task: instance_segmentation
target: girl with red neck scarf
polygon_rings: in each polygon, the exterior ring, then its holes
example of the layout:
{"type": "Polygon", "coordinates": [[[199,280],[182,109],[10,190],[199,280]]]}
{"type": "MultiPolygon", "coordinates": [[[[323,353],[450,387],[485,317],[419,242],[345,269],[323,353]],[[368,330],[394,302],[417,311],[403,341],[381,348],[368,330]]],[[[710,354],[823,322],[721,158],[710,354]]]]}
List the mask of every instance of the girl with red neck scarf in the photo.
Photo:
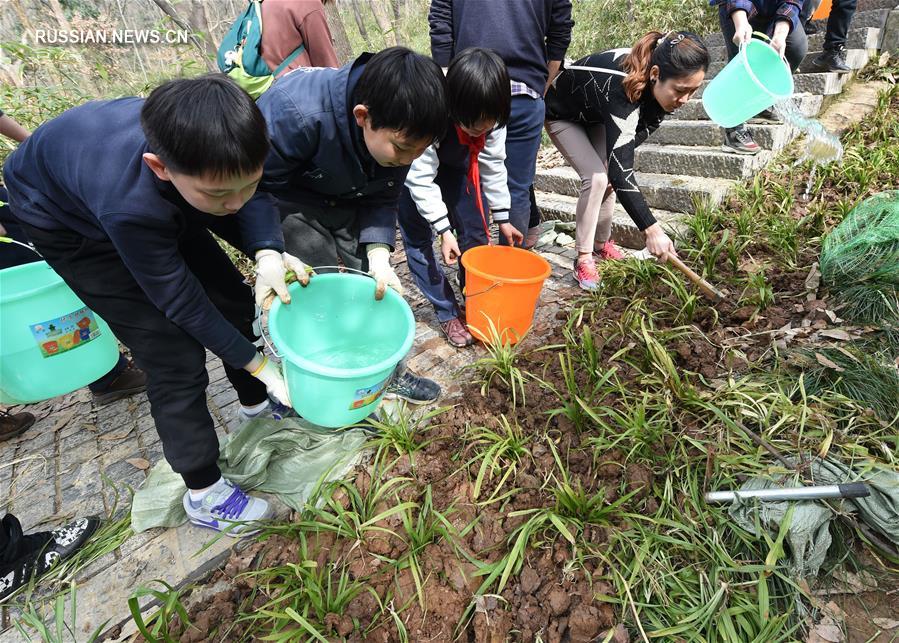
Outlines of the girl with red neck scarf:
{"type": "MultiPolygon", "coordinates": [[[[473,247],[491,242],[490,225],[492,221],[498,225],[499,232],[511,245],[522,241],[524,234],[509,223],[510,200],[505,163],[505,126],[509,118],[511,99],[509,91],[510,81],[505,65],[499,56],[487,49],[469,48],[459,53],[448,66],[447,77],[450,124],[445,135],[412,164],[400,200],[398,219],[409,267],[418,287],[434,307],[437,319],[450,344],[457,347],[469,346],[474,341],[467,328],[452,286],[438,263],[433,247],[435,233],[441,237],[441,256],[447,265],[456,265],[462,253],[473,247]]],[[[464,273],[459,265],[460,288],[464,286],[464,273]]]]}

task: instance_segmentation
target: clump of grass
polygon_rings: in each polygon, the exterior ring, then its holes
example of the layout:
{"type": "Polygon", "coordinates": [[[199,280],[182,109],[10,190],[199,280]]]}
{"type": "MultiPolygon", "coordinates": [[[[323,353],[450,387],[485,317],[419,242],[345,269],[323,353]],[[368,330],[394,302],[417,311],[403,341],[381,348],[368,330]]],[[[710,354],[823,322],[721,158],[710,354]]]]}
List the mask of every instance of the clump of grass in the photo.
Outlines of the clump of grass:
{"type": "Polygon", "coordinates": [[[170,631],[171,626],[178,623],[182,632],[191,627],[187,611],[182,601],[186,589],[179,590],[163,580],[157,579],[151,582],[161,585],[162,589],[156,589],[151,586],[141,586],[136,589],[128,600],[129,611],[136,626],[141,635],[148,641],[163,641],[167,643],[173,643],[176,639],[171,636],[170,631]],[[140,606],[140,599],[149,597],[161,605],[145,619],[140,606]]]}
{"type": "Polygon", "coordinates": [[[801,351],[797,359],[803,367],[804,388],[807,394],[812,396],[827,392],[843,395],[874,411],[881,419],[888,422],[899,418],[899,371],[893,366],[885,363],[880,356],[840,347],[823,347],[801,351]]]}
{"type": "Polygon", "coordinates": [[[498,381],[503,383],[512,397],[513,407],[518,405],[519,397],[522,404],[526,404],[525,395],[525,377],[527,373],[518,367],[518,363],[522,350],[521,337],[518,343],[513,344],[507,338],[503,337],[492,320],[488,319],[489,338],[485,345],[489,356],[478,359],[474,363],[466,365],[462,369],[472,369],[477,372],[481,381],[481,394],[486,395],[487,391],[498,381]]]}
{"type": "Polygon", "coordinates": [[[528,455],[531,436],[526,434],[517,422],[510,422],[505,415],[501,415],[496,430],[482,425],[468,428],[463,438],[477,454],[464,464],[466,468],[480,460],[472,495],[474,501],[479,498],[484,484],[502,472],[502,475],[493,494],[481,504],[489,504],[506,496],[497,496],[507,480],[513,479],[517,472],[519,462],[528,455]]]}
{"type": "Polygon", "coordinates": [[[377,431],[377,436],[370,442],[373,446],[390,449],[396,452],[397,456],[407,455],[412,456],[416,453],[430,444],[432,440],[420,439],[426,434],[437,426],[431,422],[452,407],[441,407],[427,411],[410,408],[407,404],[403,403],[397,407],[396,412],[388,413],[380,419],[368,418],[362,426],[372,428],[377,431]]]}

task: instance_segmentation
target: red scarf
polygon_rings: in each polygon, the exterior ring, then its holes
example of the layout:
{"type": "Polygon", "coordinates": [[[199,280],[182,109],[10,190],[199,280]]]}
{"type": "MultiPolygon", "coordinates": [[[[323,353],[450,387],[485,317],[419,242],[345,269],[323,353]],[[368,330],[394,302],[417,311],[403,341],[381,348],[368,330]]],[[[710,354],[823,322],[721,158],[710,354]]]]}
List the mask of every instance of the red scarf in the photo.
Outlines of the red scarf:
{"type": "Polygon", "coordinates": [[[491,237],[482,201],[478,158],[480,152],[484,149],[486,142],[486,134],[476,137],[470,136],[464,132],[458,124],[454,124],[458,138],[460,144],[467,147],[469,151],[469,163],[467,177],[470,184],[466,190],[470,195],[470,189],[473,185],[476,193],[476,201],[482,220],[488,243],[491,244],[491,237]]]}

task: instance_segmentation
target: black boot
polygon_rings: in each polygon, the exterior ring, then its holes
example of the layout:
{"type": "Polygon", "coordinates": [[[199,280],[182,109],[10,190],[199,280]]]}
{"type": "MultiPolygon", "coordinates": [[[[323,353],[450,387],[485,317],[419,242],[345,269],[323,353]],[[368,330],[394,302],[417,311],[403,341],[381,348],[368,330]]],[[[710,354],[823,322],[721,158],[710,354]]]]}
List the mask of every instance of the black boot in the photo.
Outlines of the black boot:
{"type": "Polygon", "coordinates": [[[844,47],[840,46],[833,49],[823,51],[820,55],[813,59],[813,64],[816,68],[828,71],[842,74],[852,72],[851,68],[847,65],[846,58],[846,51],[844,47]]]}

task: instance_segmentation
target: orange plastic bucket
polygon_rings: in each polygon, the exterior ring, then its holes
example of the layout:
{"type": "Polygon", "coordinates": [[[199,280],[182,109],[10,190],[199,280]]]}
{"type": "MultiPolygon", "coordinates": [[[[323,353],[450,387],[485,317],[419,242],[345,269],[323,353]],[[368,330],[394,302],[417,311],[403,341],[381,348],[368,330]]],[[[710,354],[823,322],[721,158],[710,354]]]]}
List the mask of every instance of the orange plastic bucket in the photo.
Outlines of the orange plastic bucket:
{"type": "Polygon", "coordinates": [[[466,271],[466,319],[469,329],[476,338],[485,342],[490,341],[494,332],[491,328],[491,323],[502,341],[513,344],[520,340],[532,325],[536,304],[544,282],[551,273],[550,263],[535,253],[515,247],[484,245],[467,250],[460,259],[466,271]]]}
{"type": "Polygon", "coordinates": [[[831,12],[832,6],[832,0],[822,0],[821,3],[816,10],[812,15],[812,20],[822,20],[828,18],[831,12]]]}

